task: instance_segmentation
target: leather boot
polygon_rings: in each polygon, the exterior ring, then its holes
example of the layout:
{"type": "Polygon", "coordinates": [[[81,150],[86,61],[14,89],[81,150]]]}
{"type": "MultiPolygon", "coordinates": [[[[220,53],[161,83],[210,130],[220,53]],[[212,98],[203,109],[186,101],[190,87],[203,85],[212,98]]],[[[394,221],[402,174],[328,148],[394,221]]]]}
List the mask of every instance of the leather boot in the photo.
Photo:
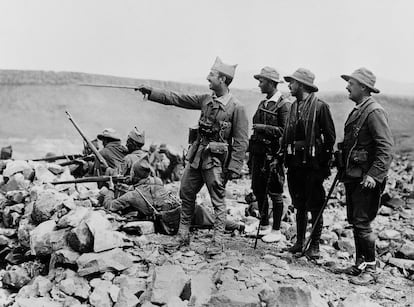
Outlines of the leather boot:
{"type": "Polygon", "coordinates": [[[296,243],[291,247],[287,250],[292,253],[297,253],[302,252],[304,242],[306,233],[307,221],[307,211],[305,210],[298,210],[296,214],[296,218],[297,238],[296,243]]]}
{"type": "MultiPolygon", "coordinates": [[[[319,243],[322,231],[323,225],[323,217],[321,216],[315,227],[311,237],[311,243],[308,249],[305,253],[306,256],[312,259],[316,259],[320,257],[320,254],[319,243]]],[[[318,215],[318,212],[312,212],[312,220],[313,226],[317,215],[318,215]]]]}
{"type": "Polygon", "coordinates": [[[179,250],[183,248],[189,248],[190,244],[190,233],[188,229],[182,230],[181,227],[178,233],[175,237],[173,237],[171,241],[165,244],[164,247],[166,250],[171,252],[179,250]]]}

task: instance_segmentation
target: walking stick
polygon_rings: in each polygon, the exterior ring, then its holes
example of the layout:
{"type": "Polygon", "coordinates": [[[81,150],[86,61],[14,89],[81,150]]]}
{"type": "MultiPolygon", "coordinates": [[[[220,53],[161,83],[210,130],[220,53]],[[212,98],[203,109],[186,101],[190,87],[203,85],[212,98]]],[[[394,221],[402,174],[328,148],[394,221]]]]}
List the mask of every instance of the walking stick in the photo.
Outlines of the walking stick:
{"type": "Polygon", "coordinates": [[[322,215],[325,208],[326,207],[329,200],[338,181],[340,176],[339,177],[340,172],[338,171],[331,186],[327,196],[312,226],[312,228],[310,234],[310,235],[306,241],[302,251],[301,256],[303,256],[309,245],[312,239],[312,235],[314,232],[317,224],[322,215]]]}

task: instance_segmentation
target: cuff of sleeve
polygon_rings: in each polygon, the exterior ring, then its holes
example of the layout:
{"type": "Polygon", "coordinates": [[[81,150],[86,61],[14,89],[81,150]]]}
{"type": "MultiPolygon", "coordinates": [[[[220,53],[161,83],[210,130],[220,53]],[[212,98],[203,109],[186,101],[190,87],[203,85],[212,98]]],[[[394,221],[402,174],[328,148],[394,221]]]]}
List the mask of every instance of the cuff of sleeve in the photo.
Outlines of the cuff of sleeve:
{"type": "Polygon", "coordinates": [[[162,101],[163,95],[163,93],[159,90],[153,88],[151,91],[150,95],[148,97],[149,100],[155,101],[159,102],[162,101]]]}

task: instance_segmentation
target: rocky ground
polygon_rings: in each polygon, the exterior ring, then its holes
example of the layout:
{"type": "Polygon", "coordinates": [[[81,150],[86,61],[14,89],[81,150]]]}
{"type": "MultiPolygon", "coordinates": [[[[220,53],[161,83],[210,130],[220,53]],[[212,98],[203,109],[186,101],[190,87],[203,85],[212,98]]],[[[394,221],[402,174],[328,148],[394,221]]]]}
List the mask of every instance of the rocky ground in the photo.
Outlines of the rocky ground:
{"type": "MultiPolygon", "coordinates": [[[[380,273],[375,283],[363,286],[353,285],[347,275],[334,273],[335,269],[353,264],[353,245],[352,232],[346,221],[343,188],[338,186],[324,214],[325,224],[321,241],[322,259],[314,260],[293,256],[284,250],[295,241],[294,216],[289,209],[290,201],[286,192],[286,214],[282,227],[286,240],[270,245],[259,240],[257,249],[253,249],[254,239],[250,235],[236,232],[227,234],[224,253],[209,258],[204,252],[212,234],[209,230],[194,231],[190,250],[173,252],[164,249],[164,244],[170,241],[171,237],[154,233],[154,225],[149,221],[131,222],[128,216],[121,216],[106,212],[97,201],[98,191],[95,184],[50,185],[51,181],[71,179],[68,169],[52,164],[18,161],[1,161],[0,196],[1,216],[0,239],[1,279],[0,306],[30,307],[79,306],[119,307],[146,306],[339,306],[414,306],[414,200],[412,163],[406,158],[400,157],[393,164],[380,212],[374,224],[375,230],[379,237],[377,248],[380,273]]],[[[245,198],[250,180],[243,179],[229,183],[227,200],[230,218],[244,222],[248,231],[253,233],[259,221],[252,217],[245,217],[245,198]]],[[[200,194],[198,202],[210,205],[205,191],[200,194]]],[[[177,183],[169,186],[174,191],[178,187],[177,183]]]]}

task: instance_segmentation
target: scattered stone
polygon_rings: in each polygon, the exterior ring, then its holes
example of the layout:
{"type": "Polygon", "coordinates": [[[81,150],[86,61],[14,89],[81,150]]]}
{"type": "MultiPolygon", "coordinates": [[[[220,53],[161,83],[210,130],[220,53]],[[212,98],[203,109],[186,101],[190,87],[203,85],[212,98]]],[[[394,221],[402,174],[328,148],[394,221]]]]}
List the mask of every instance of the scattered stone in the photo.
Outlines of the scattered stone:
{"type": "Polygon", "coordinates": [[[120,288],[119,294],[117,298],[116,303],[114,306],[115,307],[136,307],[139,302],[139,300],[135,294],[134,296],[134,292],[126,288],[122,288],[121,290],[120,288]]]}
{"type": "Polygon", "coordinates": [[[405,259],[393,258],[394,257],[390,258],[388,262],[393,265],[401,269],[410,270],[410,271],[414,271],[414,260],[405,259]]]}
{"type": "MultiPolygon", "coordinates": [[[[221,291],[211,296],[207,306],[224,307],[255,307],[260,306],[260,301],[256,293],[251,290],[246,290],[242,291],[238,290],[228,290],[223,292],[221,291]]],[[[279,306],[277,305],[266,305],[269,306],[279,306]]],[[[298,306],[307,306],[305,305],[295,305],[298,306]]],[[[282,306],[289,306],[287,305],[279,305],[282,306]]]]}
{"type": "Polygon", "coordinates": [[[189,281],[189,277],[185,273],[182,268],[178,265],[165,265],[160,267],[156,267],[155,270],[153,285],[151,300],[152,303],[157,304],[166,304],[169,297],[176,296],[180,296],[184,288],[185,284],[189,281]]]}
{"type": "Polygon", "coordinates": [[[342,237],[341,239],[335,242],[333,246],[334,246],[337,250],[349,252],[347,253],[352,254],[355,252],[354,244],[354,240],[350,238],[342,237]]]}
{"type": "Polygon", "coordinates": [[[67,248],[67,243],[66,239],[69,232],[68,229],[55,230],[56,224],[53,220],[49,220],[42,223],[37,226],[30,234],[30,248],[33,255],[49,255],[58,250],[67,248]]]}
{"type": "MultiPolygon", "coordinates": [[[[400,198],[392,198],[387,200],[382,203],[383,205],[391,208],[395,210],[403,207],[405,204],[404,200],[403,200],[400,198]]],[[[384,197],[383,198],[384,200],[384,197]]]]}
{"type": "Polygon", "coordinates": [[[49,183],[55,180],[56,176],[43,164],[37,164],[35,167],[35,180],[39,182],[40,183],[49,183]]]}
{"type": "Polygon", "coordinates": [[[58,221],[57,226],[59,228],[72,227],[76,227],[80,224],[83,219],[85,219],[90,212],[90,210],[84,207],[76,207],[76,208],[72,210],[67,214],[65,215],[58,221]]]}
{"type": "Polygon", "coordinates": [[[393,209],[393,208],[385,206],[382,206],[379,211],[379,215],[380,214],[384,216],[388,216],[392,215],[394,210],[393,209]]]}
{"type": "Polygon", "coordinates": [[[355,306],[362,307],[378,307],[382,306],[372,301],[360,294],[352,294],[344,300],[340,302],[339,301],[338,307],[357,307],[355,306]]]}
{"type": "Polygon", "coordinates": [[[119,248],[99,253],[87,253],[82,255],[77,259],[77,263],[79,268],[78,273],[81,276],[83,276],[98,272],[115,271],[121,271],[126,269],[131,266],[132,266],[132,262],[129,256],[119,248]]]}
{"type": "Polygon", "coordinates": [[[209,300],[213,292],[216,288],[212,280],[212,272],[198,272],[191,276],[191,296],[189,302],[190,306],[199,307],[205,305],[209,300]]]}
{"type": "Polygon", "coordinates": [[[182,301],[178,296],[174,296],[169,298],[165,306],[166,307],[186,307],[188,306],[186,302],[182,301]]]}
{"type": "Polygon", "coordinates": [[[23,160],[17,160],[13,161],[9,161],[6,167],[3,172],[3,176],[9,178],[13,175],[17,173],[21,173],[25,175],[25,179],[29,179],[31,174],[33,173],[33,170],[27,162],[23,160]]]}
{"type": "Polygon", "coordinates": [[[378,235],[380,239],[385,240],[397,240],[401,239],[401,233],[393,229],[386,229],[382,231],[378,235]]]}
{"type": "Polygon", "coordinates": [[[79,225],[71,230],[68,235],[67,240],[70,247],[74,250],[80,253],[85,253],[93,251],[93,236],[90,230],[85,221],[82,221],[79,225]]]}
{"type": "Polygon", "coordinates": [[[328,305],[321,297],[319,293],[315,288],[308,286],[280,285],[282,286],[277,286],[271,291],[268,289],[263,289],[259,294],[259,296],[263,297],[262,301],[268,306],[279,307],[293,307],[297,306],[318,307],[327,307],[328,305]]]}
{"type": "Polygon", "coordinates": [[[84,278],[76,276],[71,276],[73,277],[68,277],[60,282],[59,285],[59,289],[68,295],[74,296],[82,299],[86,299],[89,297],[90,291],[90,287],[88,281],[84,278]]]}
{"type": "Polygon", "coordinates": [[[65,202],[72,202],[74,201],[65,194],[61,193],[54,190],[44,190],[38,192],[36,196],[36,200],[33,207],[32,218],[35,222],[40,223],[48,220],[52,217],[54,213],[63,208],[65,202]]]}
{"type": "Polygon", "coordinates": [[[4,274],[2,279],[2,283],[7,286],[11,288],[18,289],[22,288],[25,285],[30,282],[31,279],[28,273],[24,268],[18,266],[14,266],[4,274]]]}
{"type": "Polygon", "coordinates": [[[155,232],[154,223],[150,221],[136,221],[132,222],[129,222],[125,224],[122,228],[122,230],[130,234],[138,235],[142,235],[151,234],[155,232]]]}
{"type": "Polygon", "coordinates": [[[403,246],[399,249],[396,256],[399,258],[405,258],[407,259],[414,260],[414,243],[410,242],[411,241],[406,241],[403,246]]]}
{"type": "Polygon", "coordinates": [[[34,297],[36,298],[17,298],[15,303],[11,306],[14,307],[32,307],[36,306],[41,307],[63,307],[63,305],[61,302],[55,301],[49,298],[41,297],[43,298],[38,298],[34,297]]]}

